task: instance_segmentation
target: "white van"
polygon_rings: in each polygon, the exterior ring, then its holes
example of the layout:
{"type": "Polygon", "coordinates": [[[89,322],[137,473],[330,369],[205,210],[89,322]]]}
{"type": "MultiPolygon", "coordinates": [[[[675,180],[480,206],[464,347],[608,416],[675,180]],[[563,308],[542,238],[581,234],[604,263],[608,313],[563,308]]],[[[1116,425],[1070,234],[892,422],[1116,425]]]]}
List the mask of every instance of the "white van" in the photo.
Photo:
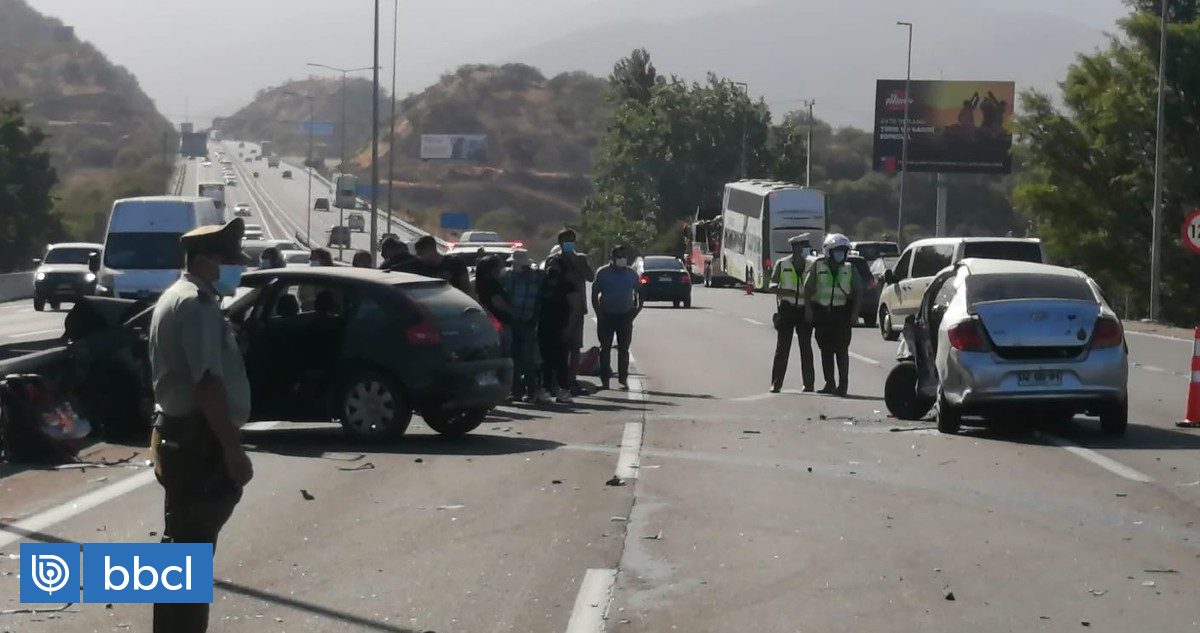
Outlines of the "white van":
{"type": "Polygon", "coordinates": [[[880,296],[877,321],[883,338],[890,341],[898,339],[906,317],[916,312],[931,281],[944,269],[966,258],[976,258],[1021,261],[1033,263],[1048,263],[1040,240],[1032,238],[963,237],[957,238],[932,238],[912,242],[901,255],[893,270],[888,270],[884,276],[884,288],[880,296]]]}
{"type": "Polygon", "coordinates": [[[217,210],[212,199],[204,197],[154,196],[122,199],[114,201],[105,240],[104,254],[99,273],[98,294],[128,299],[147,299],[156,297],[179,278],[186,262],[179,237],[198,226],[224,223],[223,214],[217,210]]]}

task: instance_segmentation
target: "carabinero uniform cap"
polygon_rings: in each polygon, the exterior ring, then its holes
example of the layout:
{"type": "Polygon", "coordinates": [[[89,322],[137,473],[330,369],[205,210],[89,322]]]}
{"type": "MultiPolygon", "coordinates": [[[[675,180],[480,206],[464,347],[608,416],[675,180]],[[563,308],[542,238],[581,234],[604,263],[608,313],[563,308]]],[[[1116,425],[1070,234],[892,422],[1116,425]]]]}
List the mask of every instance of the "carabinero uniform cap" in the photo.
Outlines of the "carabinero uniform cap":
{"type": "Polygon", "coordinates": [[[811,246],[811,240],[808,233],[797,235],[789,238],[788,243],[793,246],[798,244],[804,246],[811,246]]]}
{"type": "Polygon", "coordinates": [[[244,221],[239,216],[222,225],[206,225],[197,227],[186,233],[179,239],[186,252],[195,253],[220,254],[230,256],[235,256],[239,254],[245,229],[244,221]]]}

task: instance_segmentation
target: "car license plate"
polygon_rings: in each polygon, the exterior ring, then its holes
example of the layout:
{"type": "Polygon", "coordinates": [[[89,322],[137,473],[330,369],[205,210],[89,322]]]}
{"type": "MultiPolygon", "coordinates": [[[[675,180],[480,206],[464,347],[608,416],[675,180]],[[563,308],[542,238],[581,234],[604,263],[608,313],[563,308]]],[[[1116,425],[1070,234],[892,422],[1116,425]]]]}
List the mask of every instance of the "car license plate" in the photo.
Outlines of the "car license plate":
{"type": "Polygon", "coordinates": [[[671,275],[660,275],[659,277],[659,281],[665,282],[669,282],[673,279],[671,275]]]}
{"type": "Polygon", "coordinates": [[[499,377],[494,372],[480,373],[476,377],[476,381],[477,385],[482,387],[499,385],[500,383],[499,377]]]}
{"type": "Polygon", "coordinates": [[[72,285],[64,283],[65,284],[59,284],[56,288],[60,291],[65,291],[70,292],[68,291],[74,290],[73,289],[72,285]]]}
{"type": "Polygon", "coordinates": [[[1062,384],[1062,372],[1058,370],[1038,370],[1034,371],[1024,371],[1018,372],[1018,386],[1040,387],[1047,386],[1058,386],[1062,384]]]}

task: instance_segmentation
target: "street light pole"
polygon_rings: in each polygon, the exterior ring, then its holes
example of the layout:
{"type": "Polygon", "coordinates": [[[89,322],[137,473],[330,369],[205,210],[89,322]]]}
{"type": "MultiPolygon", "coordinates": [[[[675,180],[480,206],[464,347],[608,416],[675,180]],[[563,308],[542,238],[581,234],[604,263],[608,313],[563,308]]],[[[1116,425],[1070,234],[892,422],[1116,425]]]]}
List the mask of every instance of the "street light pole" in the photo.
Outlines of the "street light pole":
{"type": "MultiPolygon", "coordinates": [[[[376,49],[376,62],[373,67],[364,67],[347,69],[339,68],[323,64],[308,62],[307,66],[322,68],[341,73],[341,100],[342,104],[341,123],[341,163],[338,169],[344,173],[347,161],[346,152],[346,132],[347,128],[346,105],[346,81],[348,73],[368,70],[372,70],[377,74],[378,65],[377,60],[378,55],[376,49]]],[[[345,226],[345,208],[339,205],[339,226],[345,226]]]]}
{"type": "Polygon", "coordinates": [[[308,147],[305,162],[306,169],[308,176],[308,190],[305,235],[311,245],[312,242],[311,226],[312,212],[312,175],[313,134],[314,112],[314,97],[309,94],[304,94],[292,91],[284,91],[284,94],[301,97],[307,100],[309,108],[308,129],[308,147]]]}
{"type": "Polygon", "coordinates": [[[1149,314],[1150,320],[1158,320],[1160,311],[1161,255],[1161,232],[1163,187],[1165,115],[1165,73],[1167,38],[1167,0],[1163,0],[1160,19],[1160,53],[1158,73],[1157,118],[1152,219],[1150,301],[1149,314]]]}
{"type": "Polygon", "coordinates": [[[804,102],[808,109],[808,129],[806,151],[806,178],[805,187],[811,187],[812,164],[813,144],[814,117],[813,110],[815,104],[815,100],[808,100],[804,102]]]}
{"type": "Polygon", "coordinates": [[[394,167],[395,151],[396,101],[396,76],[397,54],[398,22],[398,0],[394,0],[393,41],[392,73],[391,82],[391,105],[389,135],[388,193],[387,198],[387,232],[392,233],[393,193],[394,167]]]}
{"type": "MultiPolygon", "coordinates": [[[[746,154],[747,136],[747,111],[743,109],[742,123],[741,144],[740,166],[741,170],[741,178],[744,179],[747,177],[747,158],[746,154]]],[[[732,82],[733,85],[742,87],[743,93],[748,101],[748,84],[744,82],[732,82]]]]}
{"type": "Polygon", "coordinates": [[[913,24],[909,22],[897,22],[897,25],[908,27],[907,65],[905,85],[904,110],[902,128],[902,147],[901,170],[897,223],[897,240],[902,248],[904,244],[904,210],[909,138],[909,120],[911,97],[911,71],[913,24]]]}
{"type": "Polygon", "coordinates": [[[373,268],[378,252],[378,239],[377,188],[379,179],[378,166],[379,79],[379,0],[374,1],[374,34],[372,80],[372,133],[371,146],[372,150],[371,167],[371,194],[370,251],[373,268]]]}

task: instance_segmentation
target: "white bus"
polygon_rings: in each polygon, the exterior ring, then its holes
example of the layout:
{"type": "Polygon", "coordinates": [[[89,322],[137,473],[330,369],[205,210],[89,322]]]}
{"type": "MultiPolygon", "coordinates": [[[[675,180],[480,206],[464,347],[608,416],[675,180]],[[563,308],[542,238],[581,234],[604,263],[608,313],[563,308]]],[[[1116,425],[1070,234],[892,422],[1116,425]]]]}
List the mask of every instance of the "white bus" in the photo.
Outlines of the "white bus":
{"type": "Polygon", "coordinates": [[[769,283],[770,271],[774,261],[791,253],[788,239],[800,234],[809,234],[814,248],[819,249],[827,229],[826,194],[822,191],[789,183],[764,180],[744,180],[726,184],[723,199],[723,230],[720,268],[727,276],[753,285],[755,289],[765,290],[769,283]]]}

